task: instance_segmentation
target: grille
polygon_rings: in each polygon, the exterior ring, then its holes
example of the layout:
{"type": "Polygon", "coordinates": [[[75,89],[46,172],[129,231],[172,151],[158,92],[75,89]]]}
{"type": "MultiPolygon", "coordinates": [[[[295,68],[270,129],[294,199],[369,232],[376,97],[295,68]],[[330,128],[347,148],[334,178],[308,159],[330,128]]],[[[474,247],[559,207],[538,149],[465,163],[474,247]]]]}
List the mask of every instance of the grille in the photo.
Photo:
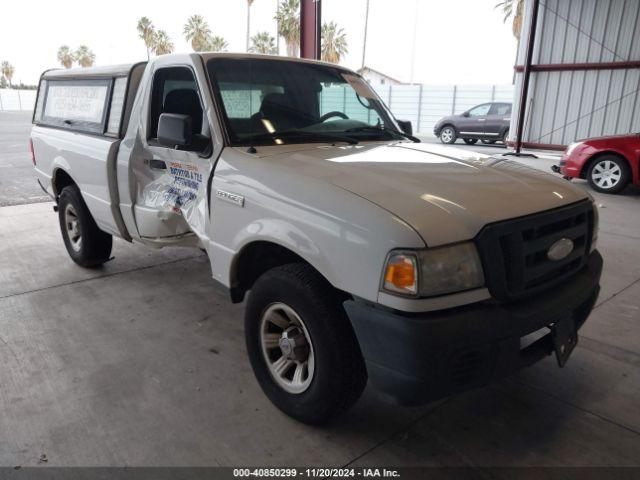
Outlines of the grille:
{"type": "Polygon", "coordinates": [[[500,300],[513,300],[525,297],[558,284],[579,271],[585,264],[592,240],[593,224],[593,208],[589,200],[565,207],[507,221],[490,224],[483,229],[476,239],[483,264],[488,288],[494,297],[500,300]],[[575,246],[568,256],[559,261],[552,261],[547,256],[548,249],[561,238],[571,239],[575,246]]]}

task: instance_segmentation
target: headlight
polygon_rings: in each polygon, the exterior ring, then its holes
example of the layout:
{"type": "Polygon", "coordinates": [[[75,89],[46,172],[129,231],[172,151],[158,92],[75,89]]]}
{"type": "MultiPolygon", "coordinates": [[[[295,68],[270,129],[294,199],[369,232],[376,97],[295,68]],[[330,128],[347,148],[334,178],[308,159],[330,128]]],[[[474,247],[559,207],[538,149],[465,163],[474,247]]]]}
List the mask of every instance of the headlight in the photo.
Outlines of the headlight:
{"type": "Polygon", "coordinates": [[[392,252],[387,262],[383,285],[384,290],[394,293],[425,297],[447,294],[482,287],[484,283],[484,275],[477,249],[472,242],[435,248],[412,252],[392,252]]]}
{"type": "Polygon", "coordinates": [[[574,149],[582,143],[580,142],[574,142],[569,145],[566,150],[565,153],[566,156],[570,156],[574,149]]]}

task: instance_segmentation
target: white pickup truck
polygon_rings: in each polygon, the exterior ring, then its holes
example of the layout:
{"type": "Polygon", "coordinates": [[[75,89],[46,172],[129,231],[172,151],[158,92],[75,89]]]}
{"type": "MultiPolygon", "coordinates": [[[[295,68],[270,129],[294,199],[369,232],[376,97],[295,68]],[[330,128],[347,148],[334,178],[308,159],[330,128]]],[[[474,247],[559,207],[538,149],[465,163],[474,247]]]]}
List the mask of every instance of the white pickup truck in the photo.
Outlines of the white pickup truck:
{"type": "Polygon", "coordinates": [[[55,199],[63,240],[72,259],[82,267],[97,267],[110,259],[113,236],[155,247],[174,245],[198,247],[207,252],[214,280],[227,289],[234,303],[248,296],[245,321],[246,344],[252,367],[264,392],[278,408],[302,422],[321,423],[351,407],[368,383],[404,405],[421,403],[484,384],[554,353],[561,367],[577,342],[577,334],[597,299],[603,260],[596,249],[597,210],[587,194],[570,183],[506,159],[483,156],[442,146],[420,144],[411,134],[411,123],[397,121],[360,75],[336,65],[276,57],[227,54],[175,54],[134,65],[46,72],[41,76],[31,135],[33,160],[41,185],[55,199]]]}

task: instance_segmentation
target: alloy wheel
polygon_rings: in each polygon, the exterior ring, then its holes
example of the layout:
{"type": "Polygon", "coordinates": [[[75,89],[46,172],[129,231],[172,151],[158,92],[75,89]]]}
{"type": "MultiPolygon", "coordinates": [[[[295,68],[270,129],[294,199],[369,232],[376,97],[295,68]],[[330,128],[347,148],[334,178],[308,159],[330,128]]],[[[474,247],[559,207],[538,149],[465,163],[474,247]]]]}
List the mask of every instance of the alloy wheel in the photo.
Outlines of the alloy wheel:
{"type": "Polygon", "coordinates": [[[270,374],[277,385],[287,392],[295,394],[300,394],[307,390],[313,379],[315,366],[313,345],[308,331],[300,316],[290,307],[283,303],[275,303],[268,306],[263,313],[260,320],[260,338],[263,356],[270,374]]]}
{"type": "Polygon", "coordinates": [[[622,177],[621,167],[614,162],[609,160],[604,160],[599,162],[593,167],[591,175],[594,183],[599,187],[603,189],[610,189],[615,187],[620,181],[622,177]]]}

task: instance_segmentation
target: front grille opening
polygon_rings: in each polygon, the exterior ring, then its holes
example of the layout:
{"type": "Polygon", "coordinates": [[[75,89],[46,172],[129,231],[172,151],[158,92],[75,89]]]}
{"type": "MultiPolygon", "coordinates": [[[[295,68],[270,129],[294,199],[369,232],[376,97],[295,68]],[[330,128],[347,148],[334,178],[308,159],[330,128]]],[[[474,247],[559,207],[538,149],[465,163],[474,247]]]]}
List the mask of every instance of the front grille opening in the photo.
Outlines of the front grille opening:
{"type": "Polygon", "coordinates": [[[584,264],[589,253],[593,224],[593,208],[589,200],[572,205],[486,226],[476,239],[487,277],[487,284],[492,294],[499,300],[516,300],[553,286],[579,271],[584,264]],[[567,257],[558,261],[551,261],[547,255],[550,247],[563,237],[573,241],[573,249],[567,257]]]}

